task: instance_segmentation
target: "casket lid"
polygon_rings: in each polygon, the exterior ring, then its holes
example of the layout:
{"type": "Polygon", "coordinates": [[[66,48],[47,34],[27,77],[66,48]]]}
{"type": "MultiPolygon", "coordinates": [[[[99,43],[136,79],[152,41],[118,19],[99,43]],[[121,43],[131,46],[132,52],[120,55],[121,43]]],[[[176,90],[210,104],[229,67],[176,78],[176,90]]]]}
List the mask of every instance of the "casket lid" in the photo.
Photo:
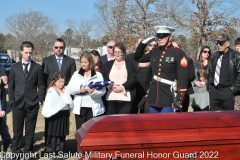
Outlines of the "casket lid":
{"type": "Polygon", "coordinates": [[[228,139],[240,139],[240,111],[223,111],[221,112],[203,112],[181,113],[152,114],[141,114],[119,115],[108,115],[94,118],[83,124],[83,126],[77,131],[76,136],[77,141],[80,146],[90,146],[113,145],[147,144],[155,144],[187,142],[214,141],[228,139]]]}

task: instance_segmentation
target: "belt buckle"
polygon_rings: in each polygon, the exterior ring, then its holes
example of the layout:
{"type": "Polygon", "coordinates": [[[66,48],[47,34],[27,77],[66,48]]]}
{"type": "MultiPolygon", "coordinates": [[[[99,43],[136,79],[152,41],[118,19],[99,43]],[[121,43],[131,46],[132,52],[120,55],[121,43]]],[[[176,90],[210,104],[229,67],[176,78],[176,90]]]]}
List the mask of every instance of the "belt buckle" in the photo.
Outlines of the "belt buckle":
{"type": "Polygon", "coordinates": [[[157,81],[160,81],[161,79],[161,77],[157,77],[157,81]]]}

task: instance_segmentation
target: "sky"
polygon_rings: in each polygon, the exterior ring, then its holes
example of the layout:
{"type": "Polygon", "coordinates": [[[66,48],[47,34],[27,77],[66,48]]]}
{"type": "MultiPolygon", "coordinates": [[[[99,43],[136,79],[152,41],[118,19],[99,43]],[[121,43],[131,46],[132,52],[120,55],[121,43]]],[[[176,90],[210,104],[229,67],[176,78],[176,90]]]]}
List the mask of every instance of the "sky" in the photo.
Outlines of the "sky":
{"type": "Polygon", "coordinates": [[[57,23],[55,24],[59,24],[59,31],[63,33],[67,28],[66,22],[69,18],[75,21],[79,21],[81,19],[93,19],[95,12],[94,4],[96,0],[0,0],[0,7],[1,5],[0,14],[0,32],[4,33],[4,34],[8,33],[7,29],[5,26],[5,21],[8,17],[18,13],[21,11],[29,11],[30,9],[34,11],[39,11],[43,13],[45,15],[52,19],[57,23]]]}

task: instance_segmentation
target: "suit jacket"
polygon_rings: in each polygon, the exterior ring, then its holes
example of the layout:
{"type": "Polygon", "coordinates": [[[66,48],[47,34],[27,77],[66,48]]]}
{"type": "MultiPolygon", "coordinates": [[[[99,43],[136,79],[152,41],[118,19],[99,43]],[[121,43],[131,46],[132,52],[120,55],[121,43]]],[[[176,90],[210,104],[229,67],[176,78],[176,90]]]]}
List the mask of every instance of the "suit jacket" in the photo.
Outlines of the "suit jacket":
{"type": "MultiPolygon", "coordinates": [[[[52,77],[55,73],[59,72],[59,70],[55,54],[52,55],[47,57],[43,59],[42,67],[44,75],[45,83],[48,86],[50,84],[52,77]]],[[[61,68],[61,72],[65,77],[65,84],[66,86],[69,82],[71,78],[71,77],[76,70],[76,64],[74,59],[69,57],[65,55],[63,55],[63,58],[61,68]]]]}
{"type": "MultiPolygon", "coordinates": [[[[126,82],[122,84],[125,88],[125,89],[130,91],[131,99],[131,100],[133,103],[136,97],[135,89],[136,81],[137,76],[135,68],[131,62],[126,59],[125,60],[126,67],[128,78],[127,76],[127,80],[126,82]]],[[[101,71],[102,75],[104,79],[104,80],[108,80],[108,81],[110,80],[109,77],[110,72],[114,63],[114,60],[112,60],[107,62],[102,66],[101,71]]]]}
{"type": "Polygon", "coordinates": [[[9,93],[9,99],[11,107],[19,108],[23,108],[24,104],[29,108],[32,108],[38,106],[39,106],[39,102],[43,102],[45,97],[46,90],[43,78],[43,74],[41,66],[32,60],[31,63],[28,75],[29,76],[25,77],[21,60],[12,66],[10,71],[8,87],[9,93]]]}
{"type": "Polygon", "coordinates": [[[1,80],[3,79],[0,79],[1,83],[0,86],[0,90],[2,91],[0,91],[1,105],[2,111],[6,111],[7,104],[6,103],[6,92],[3,81],[1,80]]]}
{"type": "Polygon", "coordinates": [[[102,64],[106,64],[104,63],[108,62],[107,54],[102,56],[101,55],[101,60],[102,64]]]}

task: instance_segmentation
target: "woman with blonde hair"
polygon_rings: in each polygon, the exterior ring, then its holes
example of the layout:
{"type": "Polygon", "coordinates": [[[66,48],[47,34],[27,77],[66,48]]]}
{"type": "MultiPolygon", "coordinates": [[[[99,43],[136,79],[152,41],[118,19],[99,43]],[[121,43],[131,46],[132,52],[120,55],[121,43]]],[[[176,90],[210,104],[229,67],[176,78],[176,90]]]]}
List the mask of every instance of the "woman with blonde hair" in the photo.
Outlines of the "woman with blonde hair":
{"type": "Polygon", "coordinates": [[[106,90],[105,86],[97,89],[88,87],[88,85],[92,82],[96,82],[103,81],[103,78],[101,73],[100,72],[96,72],[95,67],[95,65],[93,57],[89,52],[84,52],[86,53],[81,54],[80,59],[81,68],[77,71],[75,71],[67,87],[68,87],[69,91],[74,97],[74,101],[73,113],[75,114],[76,128],[77,129],[79,129],[82,125],[84,123],[94,117],[102,115],[105,111],[105,108],[102,101],[101,97],[105,94],[106,90]]]}

